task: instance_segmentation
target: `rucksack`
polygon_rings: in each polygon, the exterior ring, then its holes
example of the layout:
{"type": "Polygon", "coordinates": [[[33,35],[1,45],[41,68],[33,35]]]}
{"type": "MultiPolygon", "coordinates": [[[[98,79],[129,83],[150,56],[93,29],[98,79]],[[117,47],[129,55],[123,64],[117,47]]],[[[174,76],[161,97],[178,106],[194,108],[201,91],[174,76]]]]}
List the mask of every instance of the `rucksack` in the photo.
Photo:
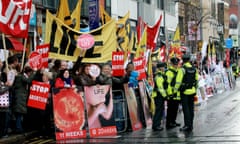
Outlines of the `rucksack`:
{"type": "Polygon", "coordinates": [[[170,84],[172,88],[173,86],[174,88],[176,81],[177,71],[172,70],[174,69],[169,69],[173,74],[174,75],[172,79],[170,84]]]}
{"type": "Polygon", "coordinates": [[[186,89],[190,89],[194,86],[196,86],[197,82],[195,77],[196,75],[196,68],[194,67],[189,67],[183,66],[183,67],[185,71],[185,73],[183,77],[182,84],[180,89],[181,91],[185,91],[186,89]]]}
{"type": "Polygon", "coordinates": [[[157,85],[156,82],[156,76],[161,76],[162,76],[164,80],[163,84],[163,88],[166,89],[167,89],[168,86],[167,77],[165,74],[156,74],[156,75],[154,78],[154,91],[158,91],[157,85]]]}

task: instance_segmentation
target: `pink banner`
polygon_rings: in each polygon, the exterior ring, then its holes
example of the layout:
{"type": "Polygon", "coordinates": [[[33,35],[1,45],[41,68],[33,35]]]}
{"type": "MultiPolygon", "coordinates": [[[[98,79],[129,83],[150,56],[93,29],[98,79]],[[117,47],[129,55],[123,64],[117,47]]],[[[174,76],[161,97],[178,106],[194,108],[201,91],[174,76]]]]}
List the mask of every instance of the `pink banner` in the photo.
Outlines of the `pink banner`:
{"type": "Polygon", "coordinates": [[[84,91],[86,100],[86,104],[88,119],[88,124],[90,135],[90,137],[105,136],[116,135],[117,133],[114,116],[113,113],[113,106],[112,91],[110,85],[96,85],[98,86],[93,86],[87,87],[89,86],[84,86],[84,91]]]}

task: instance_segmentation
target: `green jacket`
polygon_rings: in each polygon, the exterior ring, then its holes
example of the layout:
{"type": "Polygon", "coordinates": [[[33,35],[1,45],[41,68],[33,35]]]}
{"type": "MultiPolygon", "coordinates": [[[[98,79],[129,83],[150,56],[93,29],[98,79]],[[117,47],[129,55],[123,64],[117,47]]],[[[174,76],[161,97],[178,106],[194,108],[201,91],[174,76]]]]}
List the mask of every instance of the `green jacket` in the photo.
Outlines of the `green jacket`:
{"type": "Polygon", "coordinates": [[[25,75],[21,73],[22,74],[18,74],[15,78],[15,80],[13,84],[13,111],[16,112],[26,114],[27,112],[27,102],[29,94],[29,89],[31,85],[32,81],[34,77],[34,74],[32,74],[28,77],[25,75]]]}

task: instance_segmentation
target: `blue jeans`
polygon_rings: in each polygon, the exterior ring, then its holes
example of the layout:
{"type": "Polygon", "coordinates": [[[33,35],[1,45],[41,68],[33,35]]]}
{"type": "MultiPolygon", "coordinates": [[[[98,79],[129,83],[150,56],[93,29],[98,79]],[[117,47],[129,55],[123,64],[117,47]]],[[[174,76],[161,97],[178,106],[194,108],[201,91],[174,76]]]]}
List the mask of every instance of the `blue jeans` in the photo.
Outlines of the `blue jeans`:
{"type": "Polygon", "coordinates": [[[116,94],[118,95],[114,95],[114,97],[113,97],[116,102],[114,102],[114,113],[116,125],[118,131],[122,131],[124,128],[124,119],[125,119],[124,115],[124,111],[123,111],[125,103],[123,102],[125,101],[118,101],[123,99],[123,96],[120,94],[116,94]]]}

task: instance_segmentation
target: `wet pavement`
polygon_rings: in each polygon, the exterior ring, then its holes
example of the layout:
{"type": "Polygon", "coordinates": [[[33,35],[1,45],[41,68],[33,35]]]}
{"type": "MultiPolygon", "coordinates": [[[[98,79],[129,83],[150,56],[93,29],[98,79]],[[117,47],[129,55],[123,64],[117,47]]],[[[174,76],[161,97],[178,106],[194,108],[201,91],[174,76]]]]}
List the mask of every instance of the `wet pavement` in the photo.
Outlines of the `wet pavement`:
{"type": "MultiPolygon", "coordinates": [[[[195,107],[195,112],[194,127],[193,132],[189,133],[180,132],[178,127],[169,130],[165,129],[159,132],[153,131],[149,128],[144,128],[140,130],[132,132],[125,132],[121,133],[116,136],[96,138],[82,139],[75,140],[61,141],[56,142],[53,137],[49,138],[45,138],[37,136],[31,137],[24,136],[13,143],[29,144],[60,143],[109,143],[113,144],[117,143],[120,144],[127,143],[131,144],[138,143],[173,143],[175,144],[182,143],[199,144],[197,143],[216,144],[236,144],[240,143],[240,81],[238,81],[235,89],[233,90],[227,91],[222,94],[211,96],[208,100],[203,102],[199,105],[195,107]]],[[[178,120],[183,126],[183,115],[181,110],[178,115],[178,120]]],[[[0,139],[0,143],[9,143],[8,138],[10,141],[11,137],[4,139],[0,139]]]]}

